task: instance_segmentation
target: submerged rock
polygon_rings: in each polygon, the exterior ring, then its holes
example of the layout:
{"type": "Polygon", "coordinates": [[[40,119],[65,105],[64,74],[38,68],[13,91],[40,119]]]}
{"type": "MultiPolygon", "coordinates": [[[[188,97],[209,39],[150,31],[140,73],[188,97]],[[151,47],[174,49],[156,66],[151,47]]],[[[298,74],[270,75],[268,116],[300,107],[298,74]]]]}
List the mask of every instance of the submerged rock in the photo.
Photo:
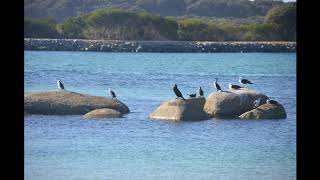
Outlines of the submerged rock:
{"type": "Polygon", "coordinates": [[[179,121],[198,120],[203,120],[210,119],[210,117],[203,111],[203,107],[206,101],[204,97],[196,97],[198,98],[184,99],[186,100],[180,99],[173,99],[163,103],[155,110],[149,115],[149,118],[153,119],[164,120],[179,121]]]}
{"type": "Polygon", "coordinates": [[[261,98],[262,98],[261,102],[263,103],[267,101],[267,96],[254,90],[245,88],[242,88],[238,90],[231,89],[233,90],[225,91],[214,92],[210,94],[206,102],[204,107],[204,111],[210,115],[210,117],[223,118],[236,118],[243,113],[253,109],[253,103],[256,99],[261,98]]]}
{"type": "Polygon", "coordinates": [[[266,103],[258,107],[239,116],[242,119],[285,119],[286,117],[286,112],[283,106],[284,105],[279,104],[275,105],[276,104],[270,104],[266,103]]]}
{"type": "Polygon", "coordinates": [[[29,114],[57,115],[82,115],[96,109],[108,108],[116,110],[124,114],[130,111],[128,107],[123,103],[121,101],[105,97],[95,96],[83,94],[78,93],[69,91],[59,90],[60,91],[33,92],[25,93],[24,100],[24,107],[25,111],[29,114]]]}
{"type": "Polygon", "coordinates": [[[112,109],[106,108],[102,108],[104,109],[98,109],[91,111],[83,116],[85,118],[118,118],[122,117],[122,115],[119,111],[112,109]]]}

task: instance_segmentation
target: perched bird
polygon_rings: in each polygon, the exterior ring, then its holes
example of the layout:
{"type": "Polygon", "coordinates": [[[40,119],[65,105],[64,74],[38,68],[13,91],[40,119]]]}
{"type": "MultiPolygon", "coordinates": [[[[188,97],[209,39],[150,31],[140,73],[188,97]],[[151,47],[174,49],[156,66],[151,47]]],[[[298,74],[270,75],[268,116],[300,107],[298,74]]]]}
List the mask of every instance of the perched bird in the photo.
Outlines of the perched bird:
{"type": "Polygon", "coordinates": [[[192,94],[189,94],[189,98],[190,97],[193,98],[191,97],[196,97],[196,93],[192,94]]]}
{"type": "Polygon", "coordinates": [[[178,99],[179,97],[183,99],[185,98],[183,97],[182,94],[179,89],[178,90],[176,83],[173,88],[173,90],[175,94],[177,97],[178,99]]]}
{"type": "Polygon", "coordinates": [[[278,102],[274,100],[269,99],[268,98],[267,103],[270,104],[278,105],[278,102]]]}
{"type": "Polygon", "coordinates": [[[57,83],[58,87],[62,90],[64,90],[65,89],[63,84],[60,79],[59,81],[58,79],[57,83]]]}
{"type": "Polygon", "coordinates": [[[253,102],[253,103],[254,106],[252,107],[256,108],[260,106],[261,104],[261,99],[263,98],[259,98],[253,102]]]}
{"type": "Polygon", "coordinates": [[[201,87],[199,87],[198,92],[199,96],[203,96],[204,94],[204,93],[201,87]]]}
{"type": "Polygon", "coordinates": [[[252,82],[246,79],[244,79],[241,77],[239,77],[239,80],[240,84],[246,85],[247,84],[254,84],[252,82]]]}
{"type": "Polygon", "coordinates": [[[229,89],[238,89],[243,88],[241,86],[237,85],[232,85],[230,82],[229,84],[229,89]]]}
{"type": "Polygon", "coordinates": [[[222,91],[221,87],[220,86],[217,82],[218,82],[218,78],[215,78],[214,87],[215,87],[217,91],[222,91]]]}
{"type": "Polygon", "coordinates": [[[110,89],[112,88],[109,88],[109,95],[113,98],[111,99],[116,99],[116,94],[114,93],[115,92],[110,89]]]}

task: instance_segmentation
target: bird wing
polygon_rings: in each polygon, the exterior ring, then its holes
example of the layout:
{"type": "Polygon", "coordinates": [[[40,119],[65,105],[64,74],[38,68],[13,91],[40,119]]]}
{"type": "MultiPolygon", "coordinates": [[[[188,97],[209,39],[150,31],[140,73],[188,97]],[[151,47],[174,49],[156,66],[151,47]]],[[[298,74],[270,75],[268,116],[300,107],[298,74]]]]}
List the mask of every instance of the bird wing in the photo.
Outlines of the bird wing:
{"type": "Polygon", "coordinates": [[[248,79],[243,79],[242,81],[243,83],[252,84],[251,81],[247,80],[248,79]]]}
{"type": "Polygon", "coordinates": [[[59,82],[60,87],[63,89],[64,89],[64,86],[62,82],[59,82]]]}
{"type": "Polygon", "coordinates": [[[237,89],[241,88],[241,86],[235,85],[231,85],[231,88],[237,89]]]}
{"type": "Polygon", "coordinates": [[[219,84],[217,83],[216,82],[217,89],[220,90],[221,90],[221,88],[219,84]]]}
{"type": "Polygon", "coordinates": [[[110,92],[112,97],[116,97],[115,93],[111,90],[110,92]]]}
{"type": "Polygon", "coordinates": [[[181,97],[183,97],[182,94],[179,89],[175,88],[177,89],[174,89],[174,94],[175,92],[176,96],[181,97]]]}

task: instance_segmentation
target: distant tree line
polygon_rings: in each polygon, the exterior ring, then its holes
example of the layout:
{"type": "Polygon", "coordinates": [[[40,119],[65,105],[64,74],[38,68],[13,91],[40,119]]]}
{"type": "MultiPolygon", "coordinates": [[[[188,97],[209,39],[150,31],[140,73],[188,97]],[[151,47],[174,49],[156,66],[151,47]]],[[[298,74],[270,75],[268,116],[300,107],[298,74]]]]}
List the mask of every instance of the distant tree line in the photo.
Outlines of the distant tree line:
{"type": "Polygon", "coordinates": [[[24,36],[30,38],[59,38],[82,39],[142,40],[172,40],[225,41],[296,41],[296,3],[277,5],[269,10],[262,23],[251,22],[249,23],[238,23],[219,20],[209,21],[193,18],[178,19],[173,17],[164,17],[143,12],[136,13],[119,9],[110,8],[97,10],[79,16],[67,18],[63,23],[57,23],[53,18],[39,19],[25,19],[25,32],[24,36]]]}
{"type": "Polygon", "coordinates": [[[55,20],[51,17],[47,17],[49,18],[37,19],[30,19],[28,18],[24,20],[24,37],[41,38],[57,38],[61,37],[60,33],[57,30],[57,24],[55,20]]]}
{"type": "Polygon", "coordinates": [[[116,8],[127,9],[136,12],[147,12],[164,16],[189,17],[200,16],[204,17],[227,18],[244,18],[256,16],[265,16],[268,10],[277,5],[284,4],[281,0],[253,0],[255,1],[247,0],[24,0],[24,8],[25,16],[36,18],[41,18],[49,16],[53,16],[58,22],[63,22],[67,17],[77,16],[83,13],[87,13],[100,8],[116,8]]]}

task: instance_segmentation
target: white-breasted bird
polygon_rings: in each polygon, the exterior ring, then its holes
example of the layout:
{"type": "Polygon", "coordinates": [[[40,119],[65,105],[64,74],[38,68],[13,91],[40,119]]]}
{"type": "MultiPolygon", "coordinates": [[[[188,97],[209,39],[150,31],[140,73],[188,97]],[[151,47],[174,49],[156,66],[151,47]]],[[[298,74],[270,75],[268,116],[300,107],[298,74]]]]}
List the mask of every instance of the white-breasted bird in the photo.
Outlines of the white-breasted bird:
{"type": "Polygon", "coordinates": [[[278,102],[274,100],[268,99],[267,102],[268,104],[272,104],[276,105],[280,104],[278,102]]]}
{"type": "Polygon", "coordinates": [[[60,79],[59,81],[58,79],[57,83],[58,87],[62,90],[64,90],[65,89],[63,84],[60,79]]]}

